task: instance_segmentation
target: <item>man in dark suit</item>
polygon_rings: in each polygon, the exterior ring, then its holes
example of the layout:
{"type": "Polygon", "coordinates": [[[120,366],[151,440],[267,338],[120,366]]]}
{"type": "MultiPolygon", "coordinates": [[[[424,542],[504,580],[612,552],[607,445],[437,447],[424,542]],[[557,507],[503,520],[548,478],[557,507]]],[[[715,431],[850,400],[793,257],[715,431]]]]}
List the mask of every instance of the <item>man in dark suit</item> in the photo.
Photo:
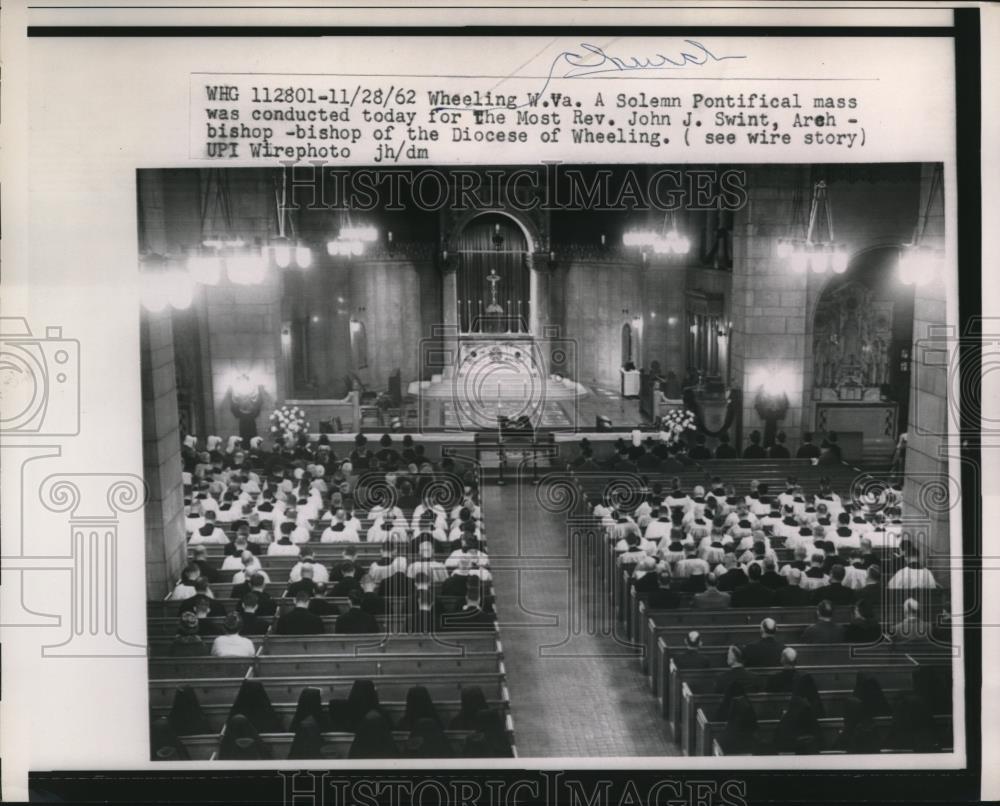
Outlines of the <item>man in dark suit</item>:
{"type": "Polygon", "coordinates": [[[198,579],[195,584],[197,592],[194,596],[183,602],[178,609],[178,615],[182,614],[187,611],[194,611],[203,603],[207,603],[209,609],[208,618],[224,618],[226,614],[225,607],[213,598],[207,595],[208,584],[201,579],[198,579]]]}
{"type": "Polygon", "coordinates": [[[787,438],[785,432],[779,431],[775,438],[775,443],[769,448],[769,458],[774,459],[786,459],[790,458],[790,453],[785,443],[787,438]]]}
{"type": "Polygon", "coordinates": [[[828,584],[813,590],[813,600],[816,604],[824,600],[829,601],[834,605],[853,604],[856,598],[856,592],[843,584],[847,569],[840,563],[832,565],[828,584]]]}
{"type": "Polygon", "coordinates": [[[804,459],[809,459],[818,458],[821,453],[820,449],[812,443],[813,435],[809,432],[805,432],[802,437],[802,443],[796,454],[796,458],[804,459]]]}
{"type": "Polygon", "coordinates": [[[715,450],[714,458],[719,459],[733,459],[738,458],[738,454],[735,448],[729,444],[729,437],[727,433],[721,433],[718,438],[719,443],[715,450]]]}
{"type": "Polygon", "coordinates": [[[774,605],[784,607],[797,607],[811,604],[811,593],[801,587],[802,571],[797,568],[789,568],[786,575],[787,584],[777,589],[774,596],[774,605]]]}
{"type": "Polygon", "coordinates": [[[361,608],[362,592],[358,589],[352,589],[348,595],[350,604],[349,609],[338,617],[335,624],[335,632],[339,634],[352,634],[377,633],[381,631],[376,617],[366,612],[361,608]]]}
{"type": "Polygon", "coordinates": [[[764,561],[764,571],[761,577],[761,584],[774,591],[787,585],[787,578],[776,571],[776,564],[773,557],[766,557],[764,561]]]}
{"type": "Polygon", "coordinates": [[[856,592],[856,601],[866,601],[871,607],[873,612],[876,616],[881,612],[884,595],[881,570],[878,565],[873,565],[868,567],[867,572],[867,578],[864,586],[856,592]]]}
{"type": "Polygon", "coordinates": [[[317,586],[314,580],[314,571],[311,564],[304,564],[301,570],[301,578],[297,581],[289,584],[285,592],[285,596],[289,598],[295,598],[300,591],[305,593],[311,597],[317,593],[317,586]]]}
{"type": "Polygon", "coordinates": [[[308,635],[321,634],[325,631],[322,618],[309,610],[310,596],[304,591],[300,591],[295,597],[294,607],[278,619],[275,630],[278,635],[308,635]]]}
{"type": "Polygon", "coordinates": [[[206,545],[197,544],[192,548],[193,558],[192,562],[198,566],[202,578],[213,584],[220,581],[221,575],[219,569],[208,561],[207,550],[206,545]]]}
{"type": "Polygon", "coordinates": [[[235,595],[240,588],[238,595],[233,597],[240,600],[237,609],[242,608],[242,597],[247,593],[252,592],[257,594],[259,604],[257,612],[259,616],[266,617],[275,615],[277,606],[273,599],[265,590],[266,583],[266,579],[261,573],[256,573],[251,576],[249,589],[246,582],[234,587],[233,592],[235,595]]]}
{"type": "Polygon", "coordinates": [[[775,693],[792,692],[797,675],[796,667],[797,653],[793,647],[785,647],[780,657],[781,670],[768,678],[765,687],[768,692],[775,693]]]}
{"type": "Polygon", "coordinates": [[[874,617],[874,612],[870,604],[864,600],[859,600],[855,605],[851,621],[844,627],[844,641],[852,643],[876,643],[883,637],[883,631],[881,625],[874,617]]]}
{"type": "Polygon", "coordinates": [[[806,627],[801,636],[802,643],[841,643],[844,639],[843,627],[834,623],[833,618],[834,611],[833,604],[826,599],[820,601],[816,608],[816,622],[806,627]]]}
{"type": "Polygon", "coordinates": [[[749,579],[748,583],[735,590],[732,595],[731,603],[733,607],[768,607],[774,604],[774,592],[761,583],[762,571],[759,564],[750,564],[747,574],[749,579]]]}
{"type": "Polygon", "coordinates": [[[731,593],[737,589],[746,585],[749,580],[746,573],[737,563],[735,555],[728,551],[724,556],[723,564],[727,571],[718,578],[718,587],[720,591],[731,593]]]}
{"type": "Polygon", "coordinates": [[[385,599],[376,592],[376,584],[367,576],[361,580],[362,593],[361,608],[372,615],[377,616],[385,614],[387,609],[385,599]]]}
{"type": "Polygon", "coordinates": [[[743,662],[748,667],[766,667],[779,665],[784,644],[776,638],[777,626],[773,618],[764,618],[760,626],[760,639],[743,647],[743,662]]]}
{"type": "Polygon", "coordinates": [[[242,610],[242,627],[241,634],[248,636],[255,635],[262,635],[266,633],[270,625],[269,620],[264,619],[258,614],[259,606],[259,598],[257,594],[252,591],[244,595],[240,603],[242,610]]]}
{"type": "Polygon", "coordinates": [[[706,439],[705,435],[699,433],[695,439],[695,444],[689,452],[689,458],[696,461],[702,461],[712,459],[711,451],[706,446],[706,439]]]}
{"type": "Polygon", "coordinates": [[[761,459],[766,457],[765,449],[760,444],[761,440],[761,436],[760,432],[755,430],[749,436],[750,444],[743,450],[743,459],[761,459]]]}
{"type": "Polygon", "coordinates": [[[718,589],[718,581],[714,571],[705,577],[705,583],[706,587],[704,592],[696,593],[693,598],[693,604],[695,608],[706,609],[720,609],[729,608],[731,601],[731,597],[729,593],[723,592],[718,589]]]}
{"type": "Polygon", "coordinates": [[[361,590],[361,586],[356,577],[356,568],[353,562],[348,561],[341,564],[340,569],[340,577],[337,582],[333,584],[330,590],[330,595],[340,597],[348,596],[351,590],[361,590]]]}
{"type": "Polygon", "coordinates": [[[683,647],[672,654],[672,659],[678,669],[706,669],[711,665],[710,659],[701,653],[702,641],[699,631],[692,630],[685,637],[683,647]]]}
{"type": "Polygon", "coordinates": [[[483,606],[481,598],[481,583],[478,577],[470,575],[467,577],[466,602],[458,612],[442,613],[440,620],[440,629],[450,631],[495,629],[496,614],[483,606]]]}
{"type": "Polygon", "coordinates": [[[715,687],[715,693],[720,694],[724,693],[732,683],[740,683],[747,691],[753,687],[753,676],[747,669],[744,663],[743,650],[735,645],[731,645],[728,650],[727,657],[728,670],[717,679],[715,687]]]}

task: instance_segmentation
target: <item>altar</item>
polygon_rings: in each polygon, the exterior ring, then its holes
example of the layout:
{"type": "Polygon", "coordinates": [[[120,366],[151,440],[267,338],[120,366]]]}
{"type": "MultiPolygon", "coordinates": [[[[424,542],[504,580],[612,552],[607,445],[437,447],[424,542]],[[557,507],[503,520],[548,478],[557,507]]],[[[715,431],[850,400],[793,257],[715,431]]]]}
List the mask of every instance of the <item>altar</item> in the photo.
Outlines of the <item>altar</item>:
{"type": "Polygon", "coordinates": [[[861,458],[867,462],[889,461],[895,449],[899,428],[899,403],[888,396],[892,392],[890,351],[893,337],[894,300],[859,282],[847,282],[824,292],[818,305],[814,322],[813,369],[814,432],[848,432],[860,434],[862,439],[861,458]]]}

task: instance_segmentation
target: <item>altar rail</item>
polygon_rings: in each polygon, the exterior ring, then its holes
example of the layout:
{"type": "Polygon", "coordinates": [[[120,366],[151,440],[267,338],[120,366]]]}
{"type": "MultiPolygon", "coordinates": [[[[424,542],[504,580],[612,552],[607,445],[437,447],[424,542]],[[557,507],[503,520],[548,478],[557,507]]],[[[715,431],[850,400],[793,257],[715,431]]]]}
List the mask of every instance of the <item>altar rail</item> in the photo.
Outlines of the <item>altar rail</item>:
{"type": "Polygon", "coordinates": [[[346,397],[339,399],[291,399],[285,400],[283,405],[290,406],[297,406],[303,410],[310,425],[318,430],[320,421],[333,421],[335,429],[338,421],[343,432],[355,432],[361,427],[360,398],[360,392],[355,390],[348,393],[346,397]]]}

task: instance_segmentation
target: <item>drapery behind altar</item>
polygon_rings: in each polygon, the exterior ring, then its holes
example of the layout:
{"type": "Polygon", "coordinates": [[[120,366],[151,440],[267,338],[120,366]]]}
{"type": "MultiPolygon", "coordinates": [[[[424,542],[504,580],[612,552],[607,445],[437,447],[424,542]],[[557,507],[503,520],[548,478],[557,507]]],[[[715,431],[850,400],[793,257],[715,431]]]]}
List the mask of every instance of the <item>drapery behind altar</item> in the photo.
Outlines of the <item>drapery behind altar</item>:
{"type": "Polygon", "coordinates": [[[459,241],[459,264],[457,276],[457,305],[461,332],[502,333],[527,333],[530,319],[530,272],[527,261],[527,244],[524,236],[516,224],[504,216],[487,214],[474,219],[464,230],[459,241]]]}

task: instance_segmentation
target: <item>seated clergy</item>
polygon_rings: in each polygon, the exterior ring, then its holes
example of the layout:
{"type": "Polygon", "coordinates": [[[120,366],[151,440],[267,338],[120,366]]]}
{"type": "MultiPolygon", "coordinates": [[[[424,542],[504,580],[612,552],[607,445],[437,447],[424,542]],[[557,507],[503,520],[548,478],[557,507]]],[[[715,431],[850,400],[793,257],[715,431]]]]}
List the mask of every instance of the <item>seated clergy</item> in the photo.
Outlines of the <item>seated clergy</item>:
{"type": "Polygon", "coordinates": [[[842,627],[833,621],[834,611],[833,603],[824,599],[819,602],[816,608],[816,622],[804,629],[801,638],[802,643],[838,643],[844,641],[844,632],[842,627]]]}
{"type": "Polygon", "coordinates": [[[295,596],[294,606],[290,611],[279,617],[275,626],[275,632],[280,635],[300,635],[321,634],[325,631],[322,618],[309,610],[310,594],[300,590],[295,596]]]}
{"type": "Polygon", "coordinates": [[[766,618],[761,621],[760,628],[760,639],[743,647],[743,662],[748,667],[767,667],[779,665],[784,644],[776,638],[777,626],[773,618],[766,618]]]}
{"type": "Polygon", "coordinates": [[[363,595],[361,589],[352,589],[348,594],[349,609],[338,617],[335,624],[335,632],[339,634],[379,633],[381,629],[375,616],[361,608],[363,595]]]}

